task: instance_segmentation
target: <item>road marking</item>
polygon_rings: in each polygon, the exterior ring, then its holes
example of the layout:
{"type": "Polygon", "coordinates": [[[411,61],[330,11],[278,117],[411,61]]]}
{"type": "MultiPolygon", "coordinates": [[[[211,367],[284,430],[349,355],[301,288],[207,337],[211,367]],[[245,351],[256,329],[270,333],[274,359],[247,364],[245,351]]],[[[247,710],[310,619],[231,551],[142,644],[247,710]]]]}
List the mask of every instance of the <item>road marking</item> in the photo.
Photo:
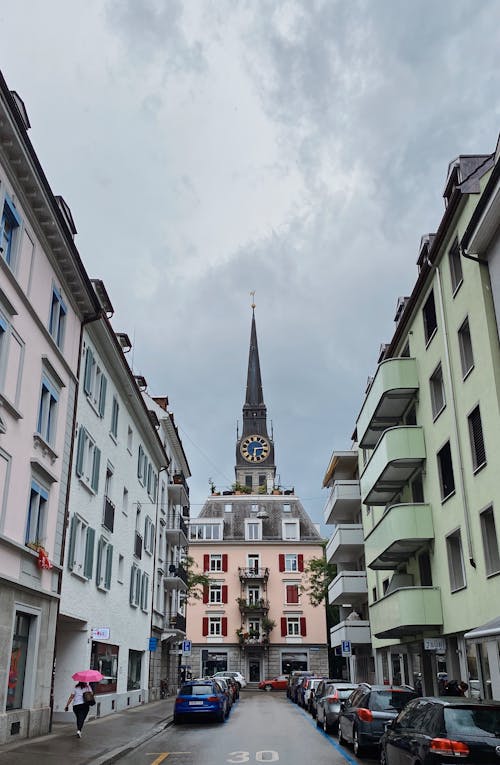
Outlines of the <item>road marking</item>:
{"type": "MultiPolygon", "coordinates": [[[[309,717],[307,713],[303,710],[295,706],[301,715],[302,714],[310,723],[327,741],[332,747],[336,749],[338,753],[342,755],[345,760],[351,765],[357,765],[357,761],[348,755],[343,748],[338,744],[326,733],[322,729],[318,729],[315,723],[309,717]]],[[[292,704],[294,703],[291,700],[288,701],[292,704]]]]}
{"type": "Polygon", "coordinates": [[[160,765],[160,763],[164,761],[169,755],[168,751],[167,753],[162,753],[150,764],[153,765],[160,765]]]}

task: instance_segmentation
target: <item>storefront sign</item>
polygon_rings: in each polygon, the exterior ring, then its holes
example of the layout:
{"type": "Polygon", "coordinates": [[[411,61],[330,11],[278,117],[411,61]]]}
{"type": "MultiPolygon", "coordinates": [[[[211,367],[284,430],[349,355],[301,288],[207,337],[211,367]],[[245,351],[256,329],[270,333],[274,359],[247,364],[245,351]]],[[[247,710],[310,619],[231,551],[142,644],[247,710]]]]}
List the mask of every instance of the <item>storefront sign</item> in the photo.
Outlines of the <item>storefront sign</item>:
{"type": "Polygon", "coordinates": [[[424,649],[429,651],[444,652],[446,651],[446,642],[445,638],[424,638],[424,649]]]}
{"type": "Polygon", "coordinates": [[[110,628],[106,627],[101,628],[93,628],[91,631],[91,640],[108,640],[110,637],[110,628]]]}

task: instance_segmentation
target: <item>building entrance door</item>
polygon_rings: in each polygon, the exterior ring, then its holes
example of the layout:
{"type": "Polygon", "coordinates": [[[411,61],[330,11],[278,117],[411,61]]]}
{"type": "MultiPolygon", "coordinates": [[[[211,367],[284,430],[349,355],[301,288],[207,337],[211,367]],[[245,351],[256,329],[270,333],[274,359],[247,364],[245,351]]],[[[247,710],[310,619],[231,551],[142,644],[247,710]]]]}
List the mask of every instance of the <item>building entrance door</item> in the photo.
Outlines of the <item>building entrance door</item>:
{"type": "Polygon", "coordinates": [[[248,661],[249,669],[249,682],[259,682],[261,679],[261,663],[260,658],[256,657],[249,657],[248,661]]]}

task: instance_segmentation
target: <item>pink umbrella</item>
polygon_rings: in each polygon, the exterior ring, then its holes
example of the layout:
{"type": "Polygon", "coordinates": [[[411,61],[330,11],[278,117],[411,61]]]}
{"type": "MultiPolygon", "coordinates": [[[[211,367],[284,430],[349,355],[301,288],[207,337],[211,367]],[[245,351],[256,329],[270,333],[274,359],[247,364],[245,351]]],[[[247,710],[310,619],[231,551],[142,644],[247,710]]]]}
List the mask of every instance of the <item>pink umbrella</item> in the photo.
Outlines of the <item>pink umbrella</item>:
{"type": "Polygon", "coordinates": [[[103,679],[103,675],[99,671],[90,669],[88,670],[80,671],[73,674],[72,677],[75,681],[87,683],[92,682],[98,682],[103,679]]]}

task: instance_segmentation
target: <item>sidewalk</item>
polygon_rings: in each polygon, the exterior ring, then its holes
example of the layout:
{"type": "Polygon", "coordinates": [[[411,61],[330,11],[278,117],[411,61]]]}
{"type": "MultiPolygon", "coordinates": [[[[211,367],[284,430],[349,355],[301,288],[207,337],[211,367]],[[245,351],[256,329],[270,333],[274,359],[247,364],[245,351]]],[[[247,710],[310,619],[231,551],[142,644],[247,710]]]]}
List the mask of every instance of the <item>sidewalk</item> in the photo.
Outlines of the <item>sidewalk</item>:
{"type": "Polygon", "coordinates": [[[76,724],[60,723],[54,724],[52,733],[41,737],[21,741],[0,747],[0,761],[14,765],[40,765],[44,763],[55,765],[108,765],[134,749],[162,730],[172,722],[175,697],[171,696],[166,699],[139,706],[86,722],[81,739],[76,738],[76,724]]]}

